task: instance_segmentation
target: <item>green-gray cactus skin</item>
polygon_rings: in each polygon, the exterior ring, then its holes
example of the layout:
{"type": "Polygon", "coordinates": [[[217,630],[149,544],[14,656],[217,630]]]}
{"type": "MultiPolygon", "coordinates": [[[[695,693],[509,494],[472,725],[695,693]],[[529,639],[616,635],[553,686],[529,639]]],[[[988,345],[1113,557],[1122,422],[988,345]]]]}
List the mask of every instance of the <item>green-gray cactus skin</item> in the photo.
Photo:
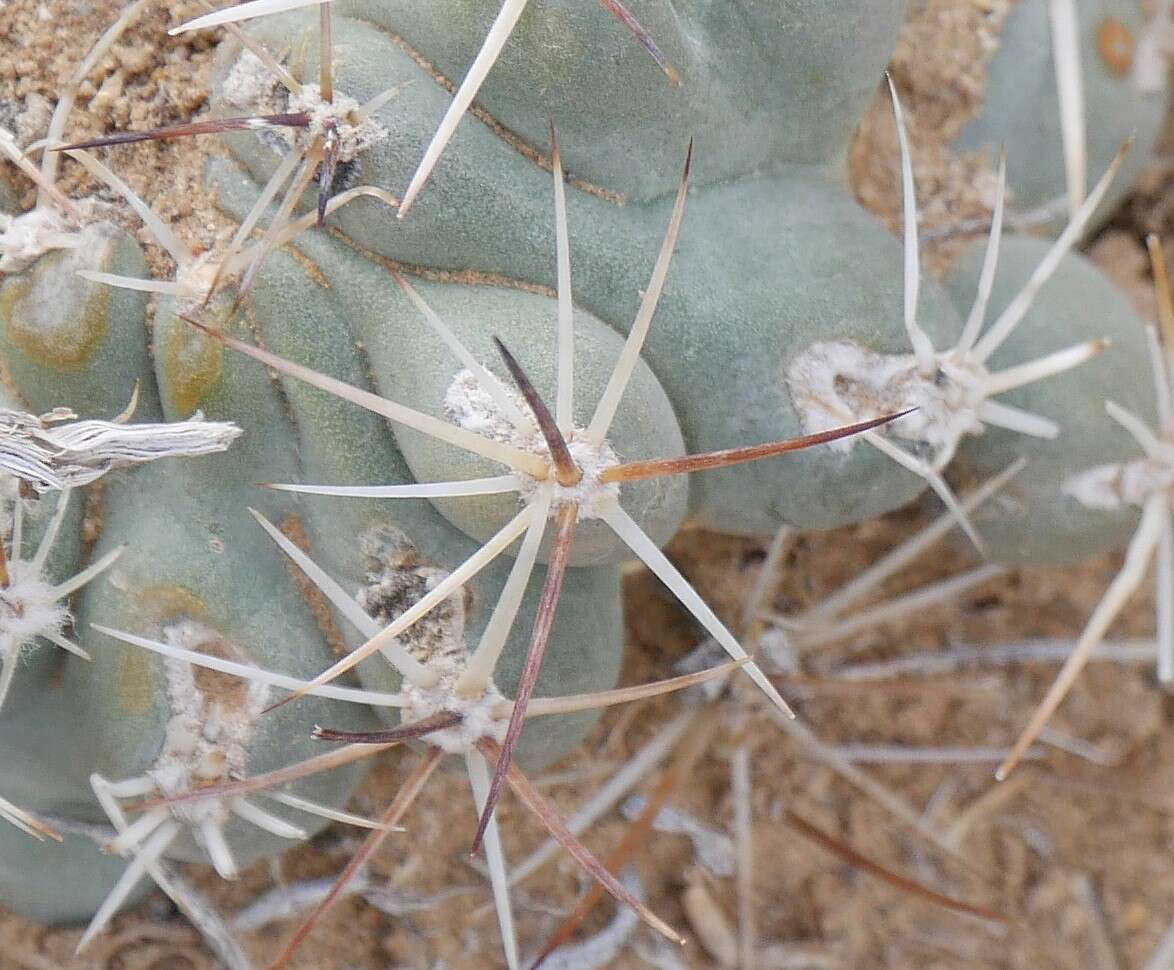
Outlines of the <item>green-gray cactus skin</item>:
{"type": "MultiPolygon", "coordinates": [[[[823,166],[801,166],[692,191],[674,263],[643,355],[677,413],[687,450],[697,453],[802,434],[783,376],[792,357],[815,339],[853,339],[888,353],[902,350],[900,247],[878,223],[860,209],[823,166]]],[[[399,221],[384,207],[359,199],[336,213],[337,225],[355,248],[412,265],[457,273],[484,273],[513,285],[554,284],[554,239],[550,175],[479,120],[464,121],[426,191],[408,217],[399,221]]],[[[786,521],[812,529],[865,519],[906,503],[922,489],[922,482],[870,449],[857,449],[847,456],[822,449],[694,476],[689,489],[689,514],[706,525],[730,531],[768,533],[786,521]]],[[[361,100],[393,84],[413,81],[378,116],[390,136],[356,160],[347,184],[373,183],[395,190],[404,185],[449,95],[390,39],[372,26],[338,17],[334,25],[336,48],[347,55],[336,66],[336,86],[361,100]]],[[[572,185],[568,190],[573,282],[577,306],[623,333],[633,318],[669,216],[670,198],[619,207],[572,185]]],[[[302,17],[267,19],[256,27],[258,37],[277,49],[291,49],[295,73],[312,76],[314,28],[302,17]]],[[[942,290],[927,280],[920,308],[924,326],[934,337],[959,330],[958,317],[942,290]]],[[[229,137],[230,147],[256,180],[268,177],[280,157],[250,135],[229,137]]],[[[210,175],[230,211],[239,216],[255,196],[226,165],[217,164],[210,175]]],[[[532,340],[550,343],[556,316],[552,300],[546,326],[532,340]]],[[[665,165],[678,165],[686,132],[665,165]]],[[[497,320],[487,311],[481,329],[491,331],[497,320]]],[[[704,141],[698,143],[699,167],[707,152],[704,141]]]]}
{"type": "MultiPolygon", "coordinates": [[[[684,81],[673,87],[646,53],[597,4],[568,0],[533,0],[478,94],[477,103],[514,135],[545,152],[550,117],[559,123],[565,167],[577,176],[636,201],[668,195],[676,188],[678,155],[683,138],[694,132],[704,135],[695,185],[709,185],[779,163],[819,164],[843,158],[856,123],[865,110],[896,42],[905,6],[898,0],[780,0],[774,3],[647,0],[632,8],[684,81]]],[[[497,0],[465,0],[444,5],[444,13],[408,0],[343,0],[335,10],[399,36],[446,78],[458,83],[501,5],[497,0]]],[[[434,126],[444,110],[422,118],[434,126]]]]}
{"type": "MultiPolygon", "coordinates": [[[[62,843],[36,840],[12,826],[4,825],[0,827],[0,897],[5,909],[42,924],[71,924],[89,919],[125,867],[125,861],[116,856],[104,854],[98,844],[84,835],[66,834],[62,843]]],[[[148,888],[145,884],[133,898],[137,900],[148,888]]],[[[44,763],[37,770],[44,771],[44,763]]]]}
{"type": "Polygon", "coordinates": [[[111,419],[125,408],[146,360],[145,340],[135,346],[125,347],[111,335],[123,332],[145,334],[146,294],[114,289],[77,276],[79,269],[139,277],[148,274],[141,248],[126,233],[107,221],[83,226],[77,248],[48,251],[20,274],[0,276],[0,356],[13,383],[27,392],[31,411],[47,411],[57,406],[69,406],[82,416],[111,419]],[[71,375],[69,404],[54,396],[55,385],[37,385],[46,369],[71,375]],[[111,402],[109,391],[113,385],[123,396],[122,402],[111,402]]]}
{"type": "MultiPolygon", "coordinates": [[[[0,753],[0,794],[29,811],[84,819],[92,813],[88,785],[80,787],[59,768],[76,757],[71,748],[77,724],[70,715],[61,676],[66,666],[85,663],[47,643],[39,642],[22,654],[16,682],[0,712],[0,728],[6,741],[0,753]]],[[[6,908],[42,923],[70,923],[90,917],[125,865],[122,859],[104,854],[95,842],[84,836],[65,834],[62,843],[38,840],[6,823],[0,824],[0,900],[6,908]]],[[[81,569],[83,547],[81,529],[84,504],[81,494],[74,494],[42,575],[50,582],[61,582],[81,569]]],[[[28,556],[40,541],[53,510],[61,499],[59,494],[40,499],[34,512],[25,518],[24,547],[28,556]]],[[[5,406],[22,406],[0,386],[0,396],[5,406]]]]}
{"type": "MultiPolygon", "coordinates": [[[[1007,171],[1009,204],[1020,210],[1029,210],[1065,196],[1067,191],[1059,106],[1047,3],[1014,3],[1003,27],[999,47],[987,70],[987,93],[981,111],[963,130],[954,145],[960,150],[988,150],[993,158],[1003,144],[1008,147],[1007,171]]],[[[1137,0],[1076,0],[1084,92],[1088,187],[1102,174],[1124,142],[1135,139],[1099,212],[1111,213],[1152,157],[1165,120],[1167,96],[1164,81],[1159,91],[1140,91],[1135,69],[1141,40],[1148,25],[1137,0]]]]}
{"type": "MultiPolygon", "coordinates": [[[[260,340],[269,350],[361,387],[385,390],[389,360],[406,352],[425,325],[401,302],[386,308],[379,300],[400,292],[386,272],[321,235],[307,235],[298,258],[279,252],[268,258],[247,301],[260,340]],[[357,300],[374,300],[374,312],[356,313],[357,300]],[[361,320],[366,329],[351,331],[351,322],[361,320]]],[[[389,500],[303,496],[310,550],[316,562],[352,593],[371,586],[369,558],[359,547],[364,539],[395,534],[411,545],[422,567],[450,571],[476,551],[478,544],[448,523],[427,500],[389,500]]],[[[371,413],[293,380],[282,378],[281,387],[295,430],[301,480],[314,483],[374,485],[411,481],[411,470],[386,422],[371,413]]],[[[536,689],[536,696],[581,693],[611,688],[618,675],[623,640],[618,567],[607,565],[571,569],[536,689]]],[[[531,768],[541,767],[572,750],[596,719],[591,713],[544,718],[523,734],[520,759],[531,768]]],[[[507,556],[490,565],[467,585],[463,646],[472,651],[478,643],[511,565],[507,556]]],[[[527,651],[531,622],[545,575],[539,568],[528,585],[519,616],[494,674],[495,684],[508,696],[513,696],[527,651]]],[[[361,679],[374,690],[395,690],[399,684],[391,668],[378,656],[359,666],[361,679]]],[[[351,647],[366,640],[340,618],[339,626],[351,647]]],[[[257,364],[242,360],[242,365],[261,373],[257,364]]],[[[397,613],[411,604],[400,602],[397,613]]]]}
{"type": "MultiPolygon", "coordinates": [[[[81,328],[84,359],[11,352],[14,398],[30,411],[69,406],[83,416],[110,417],[123,409],[136,382],[139,388],[138,420],[161,421],[194,402],[234,413],[246,429],[239,455],[216,456],[215,463],[175,462],[110,473],[101,484],[100,506],[89,509],[102,524],[91,558],[126,545],[122,560],[76,595],[74,634],[94,658],[89,663],[56,650],[36,650],[30,671],[17,674],[38,681],[16,691],[0,716],[5,729],[4,795],[29,810],[89,823],[106,822],[88,781],[94,771],[116,781],[151,771],[169,742],[175,688],[165,661],[92,632],[92,622],[162,640],[181,622],[198,625],[210,641],[228,641],[256,665],[308,678],[328,663],[330,654],[311,612],[277,552],[245,510],[247,496],[264,509],[267,498],[252,487],[260,468],[276,478],[296,468],[292,440],[277,391],[263,372],[234,359],[185,358],[187,326],[171,318],[174,328],[156,327],[151,359],[141,298],[136,312],[92,314],[81,328]]],[[[316,721],[361,729],[375,723],[364,707],[312,699],[259,720],[245,742],[248,772],[257,773],[323,750],[309,738],[316,721]]],[[[93,863],[87,846],[71,841],[62,873],[73,867],[93,883],[72,885],[55,908],[47,894],[4,896],[4,905],[55,922],[91,914],[114,882],[117,867],[93,863]]],[[[49,566],[50,578],[63,579],[81,569],[80,519],[85,498],[78,489],[49,566]]],[[[298,785],[300,795],[341,806],[356,786],[361,769],[353,766],[298,785]]],[[[288,847],[288,841],[230,823],[226,833],[238,862],[245,863],[288,847]]],[[[26,851],[0,861],[0,872],[13,871],[26,851]]],[[[37,322],[21,314],[5,319],[8,329],[37,322]]],[[[176,843],[174,856],[196,858],[195,846],[176,843]]],[[[326,823],[300,815],[296,824],[312,831],[326,823]]],[[[222,700],[227,711],[236,699],[229,689],[222,700]]]]}
{"type": "MultiPolygon", "coordinates": [[[[968,478],[993,476],[1021,456],[1029,457],[1028,465],[992,500],[975,511],[974,520],[993,559],[1010,563],[1072,562],[1126,541],[1138,522],[1134,510],[1107,511],[1089,508],[1062,492],[1066,480],[1095,466],[1135,458],[1136,443],[1105,411],[1105,400],[1113,400],[1153,423],[1155,413],[1143,323],[1117,288],[1081,255],[1067,255],[1023,321],[991,359],[993,370],[1016,361],[1032,359],[1076,342],[1107,337],[1112,343],[1105,353],[1075,369],[1005,394],[1000,399],[1058,422],[1062,430],[1054,440],[1026,440],[1021,434],[990,427],[979,437],[965,440],[960,448],[953,468],[968,478]]],[[[1011,236],[1004,237],[990,307],[992,317],[1010,302],[1047,251],[1050,243],[1033,237],[1011,236]]],[[[961,257],[947,281],[960,306],[966,306],[973,298],[982,263],[983,247],[976,244],[961,257]]]]}

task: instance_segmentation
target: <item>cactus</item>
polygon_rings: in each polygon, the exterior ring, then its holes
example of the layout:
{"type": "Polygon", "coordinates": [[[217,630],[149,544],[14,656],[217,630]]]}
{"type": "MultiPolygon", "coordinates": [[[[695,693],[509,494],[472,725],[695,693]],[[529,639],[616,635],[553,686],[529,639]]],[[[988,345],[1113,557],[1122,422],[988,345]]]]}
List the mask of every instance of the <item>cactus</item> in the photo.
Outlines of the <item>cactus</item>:
{"type": "Polygon", "coordinates": [[[968,123],[954,143],[957,150],[995,152],[1001,144],[1013,148],[1008,160],[1008,180],[1013,208],[1023,214],[1061,200],[1073,211],[1084,198],[1088,173],[1103,170],[1126,140],[1135,143],[1106,202],[1105,213],[1113,210],[1155,152],[1165,116],[1167,62],[1170,50],[1169,8],[1159,3],[1148,17],[1134,0],[1050,0],[1046,2],[1015,4],[1001,29],[999,47],[987,68],[987,92],[980,113],[968,123]]]}
{"type": "MultiPolygon", "coordinates": [[[[1122,162],[1116,156],[1053,244],[1002,238],[1003,180],[989,244],[944,286],[921,276],[913,170],[895,89],[904,207],[902,245],[856,205],[841,182],[847,142],[894,43],[902,3],[736,3],[738,15],[656,0],[633,15],[617,1],[461,4],[443,21],[399,0],[341,0],[262,20],[222,45],[215,94],[218,119],[61,145],[62,120],[40,171],[8,140],[0,148],[41,187],[37,209],[1,223],[0,333],[8,380],[19,405],[40,413],[114,419],[136,386],[138,415],[175,430],[206,417],[244,432],[225,455],[132,468],[92,458],[104,485],[85,500],[97,541],[83,550],[81,501],[42,500],[47,560],[15,528],[6,589],[44,607],[28,630],[7,627],[0,702],[30,638],[65,645],[66,612],[44,588],[105,572],[70,603],[89,663],[37,648],[25,676],[33,688],[3,711],[14,821],[42,834],[39,816],[114,827],[106,850],[129,859],[121,876],[74,836],[59,850],[78,869],[69,895],[3,898],[43,920],[90,918],[84,948],[148,875],[184,904],[166,860],[207,861],[225,878],[335,819],[373,830],[341,880],[276,962],[281,965],[352,874],[393,831],[445,754],[465,761],[508,965],[519,963],[495,801],[507,785],[594,879],[670,940],[679,937],[573,836],[525,773],[569,753],[606,706],[744,672],[781,718],[791,712],[766,674],[660,549],[686,520],[728,532],[764,533],[861,521],[910,503],[928,483],[977,545],[1002,562],[1081,554],[1121,539],[1128,513],[1093,515],[1058,498],[1081,470],[1127,457],[1102,431],[1101,398],[1112,395],[1149,417],[1128,383],[1145,347],[1134,319],[1068,251],[1086,231],[1122,162]],[[223,250],[197,254],[92,151],[140,139],[222,134],[232,156],[211,163],[207,177],[241,227],[223,250]],[[731,658],[727,664],[645,687],[614,690],[622,646],[619,564],[633,555],[647,564],[731,658]],[[52,178],[62,152],[123,198],[177,265],[172,279],[150,279],[138,245],[102,221],[76,226],[52,178]],[[366,756],[409,740],[421,742],[417,768],[378,821],[345,812],[366,756]],[[69,725],[36,731],[42,694],[73,712],[69,725]],[[981,501],[1006,484],[1031,529],[981,501]],[[959,502],[945,471],[969,478],[1002,474],[959,502]],[[697,164],[674,173],[692,126],[698,127],[697,164]],[[444,88],[489,31],[454,99],[444,88]],[[645,53],[616,31],[613,18],[632,29],[645,53]],[[1031,457],[1008,472],[1009,451],[1031,457]],[[148,329],[145,293],[157,297],[148,329]]],[[[192,30],[315,4],[313,0],[259,0],[182,25],[192,30]]],[[[9,874],[41,847],[0,842],[0,892],[17,892],[9,874]]],[[[876,794],[849,765],[826,757],[849,781],[876,794]]],[[[1157,545],[1153,512],[1135,542],[1157,545]]]]}

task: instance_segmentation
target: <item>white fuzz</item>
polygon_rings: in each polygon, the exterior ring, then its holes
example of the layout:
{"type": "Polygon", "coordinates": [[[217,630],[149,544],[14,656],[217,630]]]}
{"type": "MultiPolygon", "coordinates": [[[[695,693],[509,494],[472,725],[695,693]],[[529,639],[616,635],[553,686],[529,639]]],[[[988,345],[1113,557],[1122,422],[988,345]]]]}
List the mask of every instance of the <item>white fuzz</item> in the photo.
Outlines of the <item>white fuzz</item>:
{"type": "MultiPolygon", "coordinates": [[[[247,746],[255,730],[254,722],[268,702],[269,687],[263,683],[233,681],[214,673],[201,672],[205,683],[201,684],[196,668],[184,661],[164,660],[171,711],[161,752],[147,773],[161,793],[171,798],[203,786],[247,775],[247,746]],[[208,690],[207,684],[216,684],[217,697],[208,690]]],[[[217,653],[234,652],[213,630],[191,621],[181,621],[164,630],[165,641],[183,648],[205,651],[212,646],[217,653]]],[[[229,807],[221,798],[177,804],[171,811],[176,818],[196,829],[211,822],[222,825],[228,818],[229,807]]]]}
{"type": "MultiPolygon", "coordinates": [[[[399,717],[405,725],[443,711],[461,715],[463,720],[457,727],[428,734],[427,742],[449,753],[464,753],[475,749],[477,739],[488,736],[501,743],[509,720],[495,717],[505,700],[491,680],[474,697],[465,696],[455,688],[469,661],[466,634],[465,594],[462,589],[409,628],[396,642],[440,677],[432,687],[421,687],[405,680],[400,691],[406,702],[399,717]]],[[[386,527],[360,537],[360,547],[368,562],[367,582],[355,599],[379,625],[386,625],[434,589],[450,574],[422,561],[406,534],[386,527]]]]}
{"type": "Polygon", "coordinates": [[[276,89],[276,82],[270,70],[258,56],[245,49],[233,64],[221,88],[222,97],[226,103],[243,112],[257,111],[267,114],[276,113],[276,106],[273,100],[276,89]]]}
{"type": "Polygon", "coordinates": [[[176,288],[177,314],[189,314],[203,307],[210,295],[221,269],[222,263],[207,252],[190,263],[177,265],[176,288]]]}
{"type": "Polygon", "coordinates": [[[43,580],[29,562],[13,561],[8,565],[13,582],[6,588],[0,588],[0,634],[16,644],[16,651],[31,645],[39,637],[60,636],[71,619],[69,611],[65,604],[54,599],[54,588],[43,580]]]}
{"type": "MultiPolygon", "coordinates": [[[[936,367],[932,376],[921,375],[915,355],[882,355],[849,341],[816,342],[794,358],[785,377],[806,433],[813,433],[912,408],[918,410],[887,426],[884,433],[913,443],[915,451],[939,471],[950,461],[963,435],[983,433],[984,427],[979,412],[988,395],[989,370],[970,356],[951,351],[935,354],[936,367]]],[[[830,447],[847,454],[858,442],[851,436],[831,443],[830,447]]]]}
{"type": "MultiPolygon", "coordinates": [[[[567,439],[568,448],[583,477],[574,486],[565,486],[520,472],[518,492],[522,502],[530,502],[541,485],[550,485],[553,494],[552,513],[561,505],[571,502],[578,503],[580,522],[601,517],[603,510],[618,502],[621,487],[618,482],[600,483],[599,478],[603,471],[620,463],[617,454],[606,441],[596,445],[589,438],[585,429],[575,425],[567,439]]],[[[445,395],[444,406],[446,418],[464,429],[540,457],[549,463],[550,455],[546,442],[531,418],[521,429],[505,414],[477,377],[467,368],[455,375],[445,395]]],[[[527,407],[522,396],[505,389],[525,415],[527,407]]]]}
{"type": "Polygon", "coordinates": [[[80,237],[75,231],[71,220],[51,208],[40,207],[18,215],[0,214],[0,273],[20,273],[46,253],[55,250],[76,248],[80,243],[80,237]]]}
{"type": "MultiPolygon", "coordinates": [[[[339,161],[352,162],[361,152],[387,139],[390,132],[372,117],[357,100],[335,90],[331,101],[323,101],[318,84],[300,84],[298,93],[290,94],[262,61],[250,51],[244,51],[231,68],[222,89],[225,101],[243,114],[307,113],[311,118],[307,130],[311,139],[325,135],[329,129],[333,129],[339,141],[339,161]]],[[[266,128],[255,131],[261,141],[277,154],[285,155],[293,143],[295,130],[266,128]]]]}
{"type": "Polygon", "coordinates": [[[303,84],[299,94],[290,96],[288,106],[289,112],[304,112],[310,116],[310,124],[307,130],[311,137],[322,136],[332,127],[335,131],[339,140],[339,160],[343,162],[352,161],[363,151],[385,140],[390,135],[386,128],[371,118],[362,115],[359,101],[335,91],[332,101],[328,102],[321,98],[319,86],[315,84],[303,84]]]}
{"type": "Polygon", "coordinates": [[[462,754],[475,751],[477,741],[487,736],[498,743],[503,743],[508,725],[508,719],[496,716],[503,708],[504,698],[491,680],[478,697],[464,698],[455,690],[456,682],[464,668],[455,666],[444,672],[437,686],[427,689],[405,684],[403,691],[407,704],[401,714],[402,723],[408,724],[437,713],[451,713],[460,715],[462,720],[457,726],[428,734],[426,742],[451,754],[462,754]]]}
{"type": "Polygon", "coordinates": [[[1114,510],[1126,507],[1142,507],[1150,496],[1159,492],[1174,494],[1174,465],[1159,460],[1147,458],[1123,463],[1115,463],[1098,466],[1072,476],[1062,484],[1061,492],[1091,509],[1114,510]]]}

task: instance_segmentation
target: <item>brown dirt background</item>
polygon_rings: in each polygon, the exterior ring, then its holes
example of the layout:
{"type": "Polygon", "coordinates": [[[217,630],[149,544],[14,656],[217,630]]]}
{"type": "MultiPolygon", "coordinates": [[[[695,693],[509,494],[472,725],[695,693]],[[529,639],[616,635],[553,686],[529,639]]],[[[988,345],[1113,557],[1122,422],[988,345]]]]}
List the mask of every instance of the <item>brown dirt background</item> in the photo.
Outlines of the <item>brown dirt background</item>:
{"type": "MultiPolygon", "coordinates": [[[[1027,771],[1003,801],[977,813],[963,846],[973,872],[943,859],[826,768],[808,761],[756,708],[734,697],[714,710],[718,733],[671,804],[725,831],[732,822],[728,756],[739,724],[753,757],[754,898],[763,967],[1140,969],[1174,918],[1174,735],[1168,730],[1172,707],[1146,667],[1094,663],[1052,723],[1116,756],[1116,765],[1099,768],[1058,751],[1027,771]],[[1008,928],[944,911],[879,883],[802,838],[781,820],[791,807],[884,864],[931,882],[945,892],[1015,914],[1023,924],[1008,928]],[[1091,886],[1095,906],[1082,897],[1081,884],[1091,886]]],[[[475,913],[489,899],[486,885],[466,860],[473,823],[461,777],[435,779],[409,817],[411,836],[389,841],[372,869],[393,890],[426,898],[455,886],[469,891],[396,918],[352,897],[319,927],[293,965],[299,968],[498,967],[499,942],[493,917],[475,913]]],[[[955,158],[942,146],[981,98],[987,26],[1006,6],[998,0],[928,0],[918,5],[892,66],[907,103],[927,228],[982,211],[974,187],[984,174],[982,160],[955,158]]],[[[974,674],[934,680],[931,689],[848,692],[823,683],[797,694],[804,720],[828,743],[1003,746],[1010,742],[1056,670],[1030,664],[983,675],[984,690],[963,690],[974,674]]],[[[1034,637],[1074,638],[1121,560],[1115,553],[1069,569],[1022,569],[907,622],[883,626],[844,645],[866,659],[955,643],[998,644],[1034,637]]],[[[82,87],[72,133],[172,124],[204,110],[213,39],[205,33],[171,40],[165,28],[199,12],[196,2],[159,0],[82,87]]],[[[27,141],[42,132],[58,89],[112,15],[108,4],[70,0],[0,0],[0,122],[27,141]]],[[[49,930],[0,911],[0,969],[183,970],[216,963],[164,896],[156,891],[81,959],[71,958],[79,930],[49,930]]],[[[927,505],[857,527],[801,537],[784,560],[774,605],[788,612],[816,602],[937,511],[927,505]]],[[[200,183],[205,143],[158,143],[119,150],[115,166],[190,242],[209,246],[227,227],[200,183]]],[[[1170,163],[1154,164],[1125,208],[1090,248],[1094,259],[1152,316],[1143,234],[1174,235],[1170,163]]],[[[604,773],[634,753],[680,706],[669,699],[612,711],[546,789],[566,813],[574,810],[604,773]]],[[[695,627],[646,573],[629,575],[626,684],[663,676],[698,640],[695,627]]],[[[760,542],[689,532],[669,551],[705,596],[732,620],[757,578],[765,550],[760,542]]],[[[232,885],[190,866],[187,874],[229,915],[275,884],[331,874],[342,867],[356,837],[335,827],[273,865],[256,865],[232,885]]],[[[691,936],[679,959],[690,968],[721,965],[700,945],[681,903],[695,861],[686,837],[657,834],[636,864],[652,908],[691,936]]],[[[935,821],[945,826],[994,789],[990,765],[877,767],[867,769],[919,809],[935,797],[935,821]]],[[[853,152],[853,182],[862,201],[890,222],[897,213],[895,146],[887,105],[878,93],[853,152]]],[[[529,952],[551,931],[583,886],[573,864],[563,858],[526,883],[515,899],[523,952],[529,952]]],[[[508,796],[499,810],[508,854],[517,861],[544,836],[508,796]]],[[[383,762],[356,801],[356,810],[376,814],[408,770],[403,756],[383,762]]],[[[892,593],[956,572],[967,553],[931,556],[890,583],[892,593]]],[[[1113,629],[1113,636],[1153,636],[1152,593],[1140,594],[1113,629]]],[[[259,967],[273,955],[294,924],[283,920],[244,938],[259,967]]],[[[601,854],[618,842],[626,824],[615,811],[588,833],[587,844],[601,854]]],[[[711,879],[707,884],[719,918],[734,924],[734,881],[711,879]]],[[[649,935],[639,930],[611,967],[648,967],[649,935]]],[[[69,192],[92,188],[67,164],[63,186],[69,192]]],[[[594,933],[615,915],[606,903],[587,925],[594,933]]],[[[949,245],[931,253],[934,267],[948,263],[949,245]]]]}

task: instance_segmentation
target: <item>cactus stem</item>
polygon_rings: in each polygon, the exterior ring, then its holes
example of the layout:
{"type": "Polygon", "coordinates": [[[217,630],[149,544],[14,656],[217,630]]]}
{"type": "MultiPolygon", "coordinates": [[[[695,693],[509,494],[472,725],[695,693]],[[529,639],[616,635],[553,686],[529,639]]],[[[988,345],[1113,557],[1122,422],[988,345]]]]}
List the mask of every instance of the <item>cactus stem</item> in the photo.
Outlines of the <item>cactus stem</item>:
{"type": "Polygon", "coordinates": [[[588,439],[598,446],[605,439],[624,392],[638,360],[664,286],[683,218],[692,160],[693,144],[692,138],[688,146],[683,170],[669,223],[648,286],[616,366],[600,399],[587,430],[588,439]]]}
{"type": "MultiPolygon", "coordinates": [[[[684,946],[685,939],[629,892],[570,831],[553,806],[532,784],[516,765],[509,763],[504,770],[505,779],[513,791],[543,825],[554,839],[591,875],[602,884],[613,897],[633,910],[651,928],[673,942],[684,946]]],[[[501,764],[504,760],[501,749],[492,739],[482,738],[478,743],[479,750],[492,763],[501,764]]]]}
{"type": "Polygon", "coordinates": [[[721,450],[709,453],[627,463],[606,468],[598,477],[601,483],[630,481],[716,469],[766,459],[790,452],[824,444],[873,429],[911,413],[915,409],[911,408],[904,411],[835,429],[781,441],[721,450]]]}
{"type": "Polygon", "coordinates": [[[479,847],[512,763],[513,755],[524,724],[526,711],[539,674],[557,609],[578,521],[578,504],[569,502],[559,505],[556,515],[555,532],[551,548],[546,577],[535,612],[529,649],[516,691],[514,704],[505,738],[498,752],[489,790],[470,852],[475,853],[479,847]]]}
{"type": "Polygon", "coordinates": [[[1059,108],[1062,144],[1065,164],[1069,214],[1074,215],[1082,203],[1086,186],[1087,144],[1085,125],[1085,104],[1079,34],[1079,19],[1074,0],[1048,0],[1048,9],[1051,32],[1051,44],[1059,108]]]}
{"type": "Polygon", "coordinates": [[[892,77],[886,73],[900,149],[903,213],[904,253],[904,323],[922,376],[931,376],[935,370],[936,353],[931,340],[916,320],[920,291],[920,252],[918,240],[917,205],[911,156],[903,113],[892,77]]]}
{"type": "Polygon", "coordinates": [[[280,970],[288,965],[289,960],[323,915],[327,913],[342,896],[343,889],[368,862],[384,841],[388,833],[398,825],[440,763],[442,753],[440,749],[430,748],[403,784],[379,820],[385,828],[371,832],[340,874],[329,892],[312,912],[300,925],[281,952],[269,966],[268,970],[280,970]]]}
{"type": "MultiPolygon", "coordinates": [[[[7,589],[11,584],[12,579],[8,566],[8,560],[6,551],[4,549],[3,542],[0,540],[0,589],[7,589]]],[[[17,498],[17,502],[21,501],[17,498]]]]}
{"type": "MultiPolygon", "coordinates": [[[[342,587],[304,551],[256,510],[249,508],[250,512],[270,537],[326,597],[331,603],[364,637],[371,638],[379,633],[380,627],[342,587]]],[[[385,648],[384,656],[408,682],[423,687],[435,684],[435,675],[399,643],[392,643],[385,648]]]]}
{"type": "Polygon", "coordinates": [[[501,340],[494,335],[493,341],[509,372],[528,405],[548,448],[556,481],[565,488],[572,488],[582,480],[584,474],[571,455],[567,442],[552,415],[523,368],[501,340]]]}
{"type": "MultiPolygon", "coordinates": [[[[492,538],[410,608],[396,618],[390,625],[312,680],[306,687],[300,688],[266,710],[271,711],[303,696],[311,689],[328,683],[396,639],[419,619],[447,599],[512,544],[530,524],[535,513],[534,506],[528,506],[521,511],[492,538]]],[[[440,676],[431,671],[434,683],[440,676]]]]}
{"type": "Polygon", "coordinates": [[[244,342],[187,316],[180,317],[210,337],[283,374],[295,378],[429,436],[514,468],[541,479],[546,477],[546,463],[538,456],[491,440],[441,420],[406,407],[284,359],[260,348],[244,342]]]}
{"type": "Polygon", "coordinates": [[[389,267],[389,272],[408,298],[424,317],[437,335],[466,369],[473,373],[481,387],[491,396],[495,404],[506,416],[517,430],[524,433],[530,430],[531,423],[520,410],[499,380],[479,362],[444,321],[396,269],[389,267]]]}

